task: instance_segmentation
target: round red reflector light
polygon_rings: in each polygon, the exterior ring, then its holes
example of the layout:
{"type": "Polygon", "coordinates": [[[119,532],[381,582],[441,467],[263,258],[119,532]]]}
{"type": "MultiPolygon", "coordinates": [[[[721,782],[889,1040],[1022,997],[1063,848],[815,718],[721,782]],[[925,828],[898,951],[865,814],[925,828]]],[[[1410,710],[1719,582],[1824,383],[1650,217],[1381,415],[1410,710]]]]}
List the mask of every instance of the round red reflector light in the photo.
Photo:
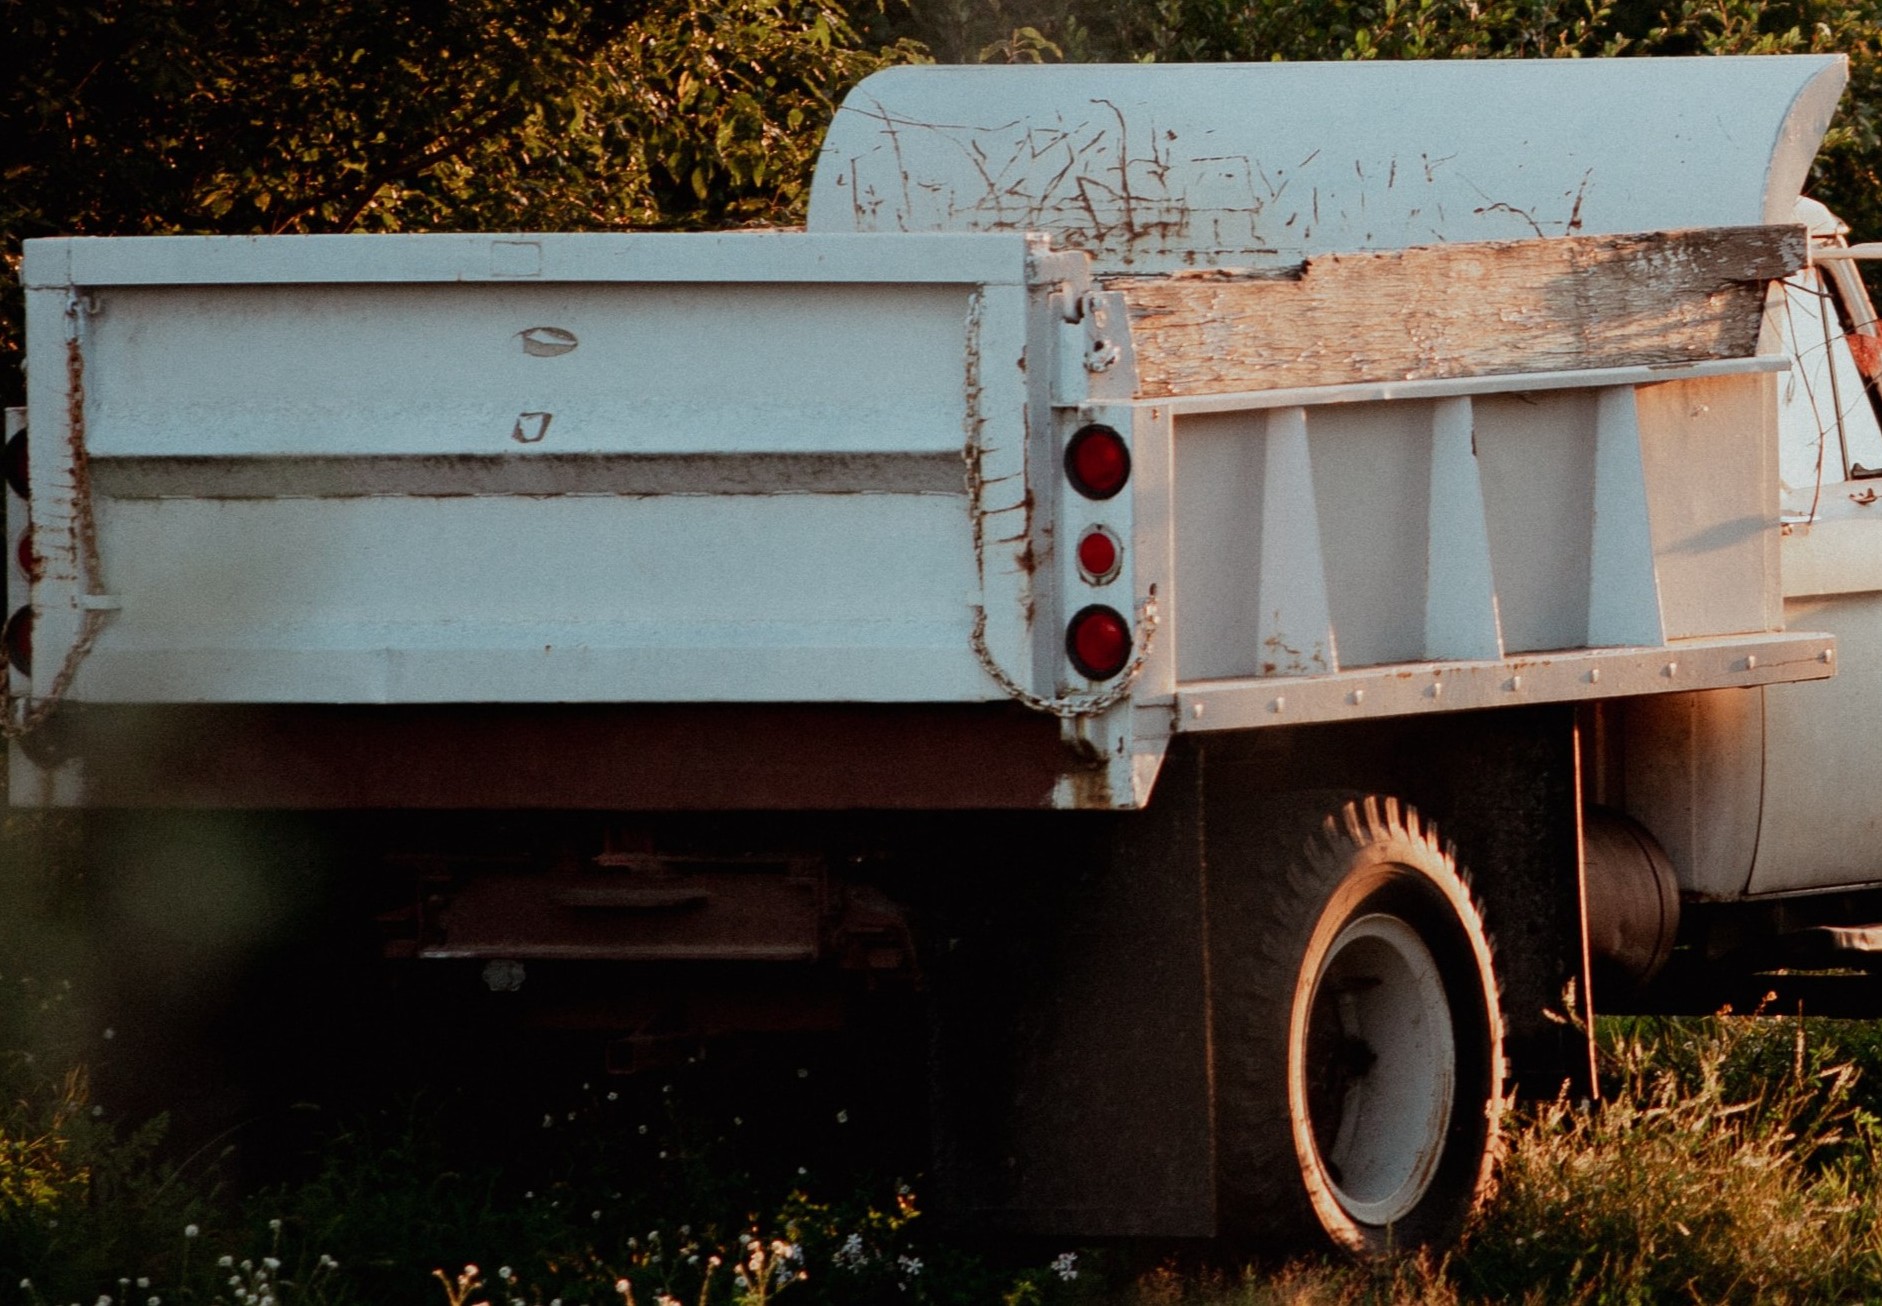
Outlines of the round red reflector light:
{"type": "Polygon", "coordinates": [[[31,607],[27,606],[17,610],[9,617],[0,633],[0,643],[4,645],[9,664],[30,677],[32,673],[32,648],[33,614],[31,607]]]}
{"type": "Polygon", "coordinates": [[[27,433],[22,429],[8,440],[0,460],[5,480],[9,487],[21,498],[29,498],[27,433]]]}
{"type": "Polygon", "coordinates": [[[1120,492],[1128,480],[1131,468],[1129,448],[1117,431],[1107,426],[1094,424],[1080,428],[1071,438],[1065,453],[1065,469],[1072,484],[1083,496],[1097,500],[1109,499],[1120,492]]]}
{"type": "Polygon", "coordinates": [[[1121,547],[1116,537],[1103,527],[1091,527],[1080,539],[1077,549],[1078,564],[1085,579],[1090,582],[1101,583],[1115,576],[1121,564],[1121,547]]]}
{"type": "Polygon", "coordinates": [[[21,576],[29,582],[36,581],[38,577],[39,561],[33,546],[30,532],[21,532],[16,545],[16,562],[21,576]]]}
{"type": "Polygon", "coordinates": [[[1067,631],[1067,652],[1074,666],[1083,675],[1092,680],[1108,679],[1118,674],[1128,662],[1132,651],[1131,631],[1124,617],[1112,608],[1093,604],[1081,610],[1072,618],[1067,631]]]}

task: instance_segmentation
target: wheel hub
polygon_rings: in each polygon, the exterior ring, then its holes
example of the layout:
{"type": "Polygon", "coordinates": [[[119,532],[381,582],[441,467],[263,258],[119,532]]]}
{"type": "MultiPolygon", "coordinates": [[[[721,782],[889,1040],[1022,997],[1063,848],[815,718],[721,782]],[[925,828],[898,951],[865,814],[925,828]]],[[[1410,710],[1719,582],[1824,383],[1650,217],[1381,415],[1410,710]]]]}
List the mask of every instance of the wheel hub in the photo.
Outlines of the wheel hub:
{"type": "Polygon", "coordinates": [[[1370,914],[1353,919],[1335,939],[1317,979],[1308,1025],[1306,1077],[1307,1103],[1318,1161],[1339,1202],[1356,1221],[1383,1226],[1401,1218],[1415,1207],[1432,1180],[1449,1127],[1454,1093],[1454,1028],[1444,984],[1432,955],[1413,928],[1395,915],[1370,914]]]}

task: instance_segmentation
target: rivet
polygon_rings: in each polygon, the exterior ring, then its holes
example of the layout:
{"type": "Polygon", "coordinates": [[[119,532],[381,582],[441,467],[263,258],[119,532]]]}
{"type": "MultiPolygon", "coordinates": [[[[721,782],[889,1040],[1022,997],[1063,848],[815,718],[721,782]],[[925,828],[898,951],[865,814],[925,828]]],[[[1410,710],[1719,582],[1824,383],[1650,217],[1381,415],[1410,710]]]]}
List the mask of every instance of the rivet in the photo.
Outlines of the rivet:
{"type": "Polygon", "coordinates": [[[1270,708],[1271,711],[1277,713],[1284,712],[1286,701],[1284,696],[1278,696],[1271,701],[1270,708]]]}
{"type": "Polygon", "coordinates": [[[1834,650],[1826,647],[1818,656],[1818,661],[1825,664],[1829,663],[1833,660],[1834,650]]]}
{"type": "Polygon", "coordinates": [[[1745,670],[1750,671],[1755,671],[1758,665],[1758,660],[1756,655],[1748,655],[1745,660],[1745,670]]]}
{"type": "Polygon", "coordinates": [[[1511,677],[1507,684],[1508,690],[1512,692],[1520,691],[1522,684],[1522,678],[1519,674],[1511,677]]]}
{"type": "Polygon", "coordinates": [[[1190,712],[1192,719],[1200,719],[1204,716],[1205,710],[1205,704],[1198,702],[1191,705],[1190,712]]]}
{"type": "Polygon", "coordinates": [[[1586,681],[1591,684],[1600,682],[1601,672],[1599,668],[1591,668],[1587,674],[1586,681]]]}
{"type": "Polygon", "coordinates": [[[1365,699],[1365,691],[1362,689],[1354,689],[1349,696],[1349,702],[1354,705],[1359,705],[1363,703],[1365,699]]]}
{"type": "Polygon", "coordinates": [[[1442,683],[1432,683],[1425,691],[1427,696],[1436,699],[1441,697],[1443,691],[1443,687],[1442,683]]]}
{"type": "Polygon", "coordinates": [[[1677,661],[1668,661],[1662,669],[1662,675],[1670,678],[1676,675],[1678,665],[1677,661]]]}

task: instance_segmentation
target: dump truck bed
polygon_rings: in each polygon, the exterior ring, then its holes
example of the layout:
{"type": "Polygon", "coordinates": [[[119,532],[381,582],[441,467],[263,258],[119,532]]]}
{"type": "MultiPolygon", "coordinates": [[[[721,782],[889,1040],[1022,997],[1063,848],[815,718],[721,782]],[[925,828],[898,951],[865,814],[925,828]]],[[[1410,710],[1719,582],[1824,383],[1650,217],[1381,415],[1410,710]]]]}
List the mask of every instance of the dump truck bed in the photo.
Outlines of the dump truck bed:
{"type": "MultiPolygon", "coordinates": [[[[976,108],[969,121],[921,121],[948,70],[884,73],[853,94],[826,143],[807,233],[189,238],[28,242],[32,541],[13,557],[35,621],[28,710],[310,708],[417,708],[848,707],[988,709],[938,736],[957,770],[991,747],[1046,760],[1027,783],[947,789],[966,806],[1140,807],[1174,734],[1798,680],[1831,674],[1834,641],[1782,628],[1772,375],[1790,363],[1765,330],[1767,287],[1806,259],[1803,230],[1780,226],[1843,73],[1834,59],[1679,64],[1671,81],[1692,98],[1651,139],[1669,161],[1731,154],[1737,180],[1643,215],[1683,227],[1627,230],[1626,168],[1589,171],[1558,237],[1443,242],[1445,232],[1495,236],[1561,186],[1556,155],[1511,164],[1508,123],[1485,123],[1472,176],[1501,158],[1497,199],[1457,212],[1457,169],[1392,170],[1403,134],[1373,101],[1422,96],[1430,132],[1466,133],[1483,98],[1518,96],[1522,70],[1308,71],[1371,97],[1326,130],[1354,167],[1315,171],[1309,197],[1255,203],[1259,240],[1223,243],[1221,169],[1250,109],[1297,95],[1301,70],[1050,70],[1042,80],[956,69],[976,108]],[[1098,429],[1126,452],[1128,485],[1095,494],[1067,470],[1067,446],[1098,429]],[[1302,225],[1319,205],[1398,214],[1354,249],[1322,252],[1338,224],[1302,225]],[[1125,642],[1115,665],[1093,670],[1078,633],[1092,620],[1125,642]],[[1740,130],[1693,155],[1694,124],[1730,103],[1740,130]],[[1439,242],[1399,249],[1415,209],[1439,242]],[[1192,200],[1206,224],[1143,220],[1192,200]],[[1088,566],[1092,536],[1108,536],[1115,566],[1088,566]],[[1088,228],[1056,189],[1076,181],[1088,228]],[[1140,177],[1138,141],[1160,164],[1140,177]]],[[[1600,127],[1629,71],[1547,71],[1542,143],[1600,127]]],[[[76,769],[61,788],[30,758],[14,774],[37,801],[94,801],[76,769]]],[[[821,790],[824,806],[873,805],[874,788],[843,783],[821,790]]],[[[1313,122],[1282,114],[1273,143],[1306,146],[1313,122]]],[[[545,756],[570,725],[551,714],[530,727],[545,756]]],[[[881,715],[884,756],[909,718],[881,715]]],[[[455,801],[490,804],[481,781],[455,801]]]]}

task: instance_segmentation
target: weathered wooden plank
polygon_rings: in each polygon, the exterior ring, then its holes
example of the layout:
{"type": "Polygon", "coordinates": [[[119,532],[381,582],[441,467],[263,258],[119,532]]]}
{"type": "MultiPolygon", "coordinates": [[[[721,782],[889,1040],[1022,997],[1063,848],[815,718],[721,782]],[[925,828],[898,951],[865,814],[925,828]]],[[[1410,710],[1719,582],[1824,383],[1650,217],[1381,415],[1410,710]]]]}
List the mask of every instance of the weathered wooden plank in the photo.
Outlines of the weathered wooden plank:
{"type": "Polygon", "coordinates": [[[1766,284],[1805,264],[1808,240],[1802,226],[1760,226],[1452,245],[1322,256],[1281,273],[1229,269],[1105,280],[1128,304],[1142,397],[1671,363],[1755,354],[1766,284]]]}

